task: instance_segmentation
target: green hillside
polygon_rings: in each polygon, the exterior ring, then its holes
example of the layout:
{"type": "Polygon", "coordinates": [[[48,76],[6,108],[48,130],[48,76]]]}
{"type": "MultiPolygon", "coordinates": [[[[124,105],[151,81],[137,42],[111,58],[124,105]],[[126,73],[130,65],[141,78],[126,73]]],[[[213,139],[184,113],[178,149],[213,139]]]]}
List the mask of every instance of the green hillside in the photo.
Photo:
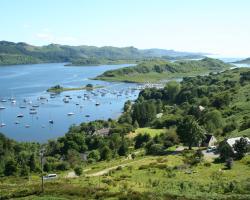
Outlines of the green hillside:
{"type": "Polygon", "coordinates": [[[205,74],[211,72],[217,72],[222,71],[229,68],[233,66],[216,59],[209,58],[205,58],[201,60],[186,60],[173,62],[169,62],[164,60],[152,60],[143,62],[134,67],[125,67],[120,69],[107,71],[95,79],[110,81],[115,81],[136,82],[149,82],[147,81],[155,82],[169,78],[175,78],[187,76],[192,76],[205,74]]]}
{"type": "Polygon", "coordinates": [[[136,60],[140,60],[144,58],[151,58],[165,56],[169,56],[174,58],[180,56],[187,56],[191,57],[193,56],[197,57],[201,54],[197,54],[185,52],[176,52],[172,50],[164,50],[156,49],[142,50],[132,47],[126,47],[122,48],[107,46],[102,47],[88,46],[70,46],[66,45],[52,44],[45,46],[34,46],[24,43],[16,43],[4,41],[0,41],[0,65],[22,64],[50,62],[65,62],[72,63],[72,65],[89,65],[126,63],[131,62],[135,63],[136,60]]]}

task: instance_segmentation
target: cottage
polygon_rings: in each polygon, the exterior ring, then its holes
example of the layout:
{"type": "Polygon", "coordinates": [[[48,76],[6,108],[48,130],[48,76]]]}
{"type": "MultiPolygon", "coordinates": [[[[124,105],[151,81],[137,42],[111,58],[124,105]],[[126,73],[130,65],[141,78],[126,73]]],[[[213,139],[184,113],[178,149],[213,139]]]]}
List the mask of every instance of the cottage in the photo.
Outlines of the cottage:
{"type": "Polygon", "coordinates": [[[108,136],[110,131],[110,128],[101,128],[103,129],[96,130],[93,135],[99,135],[104,136],[108,136]]]}
{"type": "Polygon", "coordinates": [[[209,134],[205,134],[205,138],[202,142],[201,146],[206,147],[208,147],[215,146],[217,142],[217,140],[213,135],[209,134]]]}
{"type": "MultiPolygon", "coordinates": [[[[240,140],[242,137],[237,137],[233,138],[230,138],[226,140],[226,142],[232,149],[236,141],[240,140]]],[[[244,137],[248,142],[249,145],[250,143],[250,139],[248,137],[244,137]]]]}

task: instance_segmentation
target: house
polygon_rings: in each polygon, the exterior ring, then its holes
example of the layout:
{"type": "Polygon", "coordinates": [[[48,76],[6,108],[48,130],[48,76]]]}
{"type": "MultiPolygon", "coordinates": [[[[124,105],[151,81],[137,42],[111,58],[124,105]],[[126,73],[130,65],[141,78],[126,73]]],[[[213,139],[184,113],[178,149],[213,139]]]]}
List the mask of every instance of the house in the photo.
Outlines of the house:
{"type": "Polygon", "coordinates": [[[215,146],[217,142],[217,140],[213,135],[209,134],[205,134],[205,139],[202,141],[201,146],[206,147],[215,146]]]}
{"type": "Polygon", "coordinates": [[[93,135],[99,135],[104,136],[108,136],[110,131],[110,128],[101,128],[103,129],[96,130],[93,135]]]}
{"type": "MultiPolygon", "coordinates": [[[[226,140],[226,142],[232,149],[233,147],[236,142],[237,141],[241,139],[243,137],[236,137],[234,138],[230,138],[226,140]]],[[[248,142],[249,145],[250,143],[250,139],[248,137],[244,137],[248,142]]]]}

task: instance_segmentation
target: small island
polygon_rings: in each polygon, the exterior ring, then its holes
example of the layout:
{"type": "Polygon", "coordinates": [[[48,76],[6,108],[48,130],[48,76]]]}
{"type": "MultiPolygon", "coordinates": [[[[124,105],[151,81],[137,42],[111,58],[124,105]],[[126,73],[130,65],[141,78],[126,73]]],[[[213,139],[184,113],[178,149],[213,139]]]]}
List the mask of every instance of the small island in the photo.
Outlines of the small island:
{"type": "Polygon", "coordinates": [[[208,74],[212,72],[220,72],[231,68],[233,65],[225,63],[219,60],[206,57],[200,60],[183,60],[172,62],[160,59],[155,59],[147,60],[136,65],[131,67],[125,67],[118,69],[113,70],[109,70],[98,76],[94,78],[95,80],[112,81],[128,82],[141,83],[150,82],[154,83],[166,80],[167,79],[187,77],[208,74]]]}
{"type": "Polygon", "coordinates": [[[60,93],[66,91],[84,90],[95,90],[93,89],[103,88],[104,86],[99,85],[95,85],[95,86],[92,84],[88,84],[86,85],[81,87],[71,88],[65,88],[59,85],[56,85],[48,89],[47,88],[47,92],[60,93]]]}

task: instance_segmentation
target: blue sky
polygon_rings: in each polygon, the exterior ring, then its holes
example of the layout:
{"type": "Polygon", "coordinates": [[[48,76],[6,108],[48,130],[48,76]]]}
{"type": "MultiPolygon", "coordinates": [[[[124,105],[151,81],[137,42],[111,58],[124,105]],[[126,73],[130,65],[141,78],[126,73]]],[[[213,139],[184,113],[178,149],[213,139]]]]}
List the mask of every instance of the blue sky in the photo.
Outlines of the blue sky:
{"type": "Polygon", "coordinates": [[[172,49],[186,51],[215,53],[227,56],[250,56],[250,11],[250,0],[0,0],[0,40],[5,40],[17,42],[21,41],[36,45],[45,45],[51,43],[55,43],[75,45],[116,46],[120,47],[127,46],[134,46],[138,48],[157,48],[172,49]]]}

